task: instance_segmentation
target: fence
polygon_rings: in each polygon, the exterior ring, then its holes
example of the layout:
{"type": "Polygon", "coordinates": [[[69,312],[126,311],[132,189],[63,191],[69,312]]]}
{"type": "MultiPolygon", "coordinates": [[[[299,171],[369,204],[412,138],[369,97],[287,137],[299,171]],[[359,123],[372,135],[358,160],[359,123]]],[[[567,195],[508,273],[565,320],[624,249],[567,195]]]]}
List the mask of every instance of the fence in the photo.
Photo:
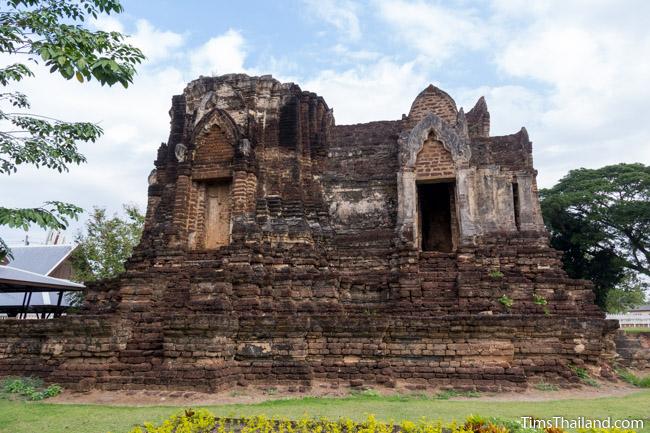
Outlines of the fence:
{"type": "Polygon", "coordinates": [[[626,314],[608,314],[606,319],[613,319],[618,320],[620,325],[622,328],[633,327],[645,327],[650,328],[650,313],[628,313],[626,314]]]}

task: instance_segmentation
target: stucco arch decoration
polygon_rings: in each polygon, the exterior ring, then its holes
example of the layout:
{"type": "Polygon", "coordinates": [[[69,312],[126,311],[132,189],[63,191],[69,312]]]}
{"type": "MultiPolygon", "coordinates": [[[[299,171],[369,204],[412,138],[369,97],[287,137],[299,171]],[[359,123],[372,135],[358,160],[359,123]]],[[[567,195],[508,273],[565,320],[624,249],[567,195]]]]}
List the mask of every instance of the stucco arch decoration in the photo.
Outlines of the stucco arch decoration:
{"type": "Polygon", "coordinates": [[[196,144],[198,138],[215,126],[219,127],[227,137],[228,141],[234,144],[238,142],[242,135],[233,119],[224,111],[218,108],[215,108],[203,114],[201,118],[196,122],[192,138],[192,142],[196,144]]]}
{"type": "Polygon", "coordinates": [[[399,155],[399,170],[397,175],[398,191],[398,203],[397,228],[400,239],[405,242],[414,242],[417,237],[417,226],[416,222],[417,216],[417,194],[415,168],[417,156],[428,137],[433,133],[436,139],[440,141],[450,153],[457,169],[467,167],[471,156],[470,141],[464,113],[462,107],[458,114],[456,124],[452,126],[433,113],[429,113],[414,126],[411,130],[403,132],[398,139],[399,155]]]}
{"type": "Polygon", "coordinates": [[[456,125],[452,126],[433,113],[429,113],[412,129],[403,133],[398,140],[400,160],[400,170],[414,169],[418,153],[429,136],[433,132],[436,139],[442,142],[444,147],[450,152],[454,161],[457,166],[468,163],[471,155],[469,144],[470,140],[467,130],[467,125],[462,107],[458,114],[456,125]]]}

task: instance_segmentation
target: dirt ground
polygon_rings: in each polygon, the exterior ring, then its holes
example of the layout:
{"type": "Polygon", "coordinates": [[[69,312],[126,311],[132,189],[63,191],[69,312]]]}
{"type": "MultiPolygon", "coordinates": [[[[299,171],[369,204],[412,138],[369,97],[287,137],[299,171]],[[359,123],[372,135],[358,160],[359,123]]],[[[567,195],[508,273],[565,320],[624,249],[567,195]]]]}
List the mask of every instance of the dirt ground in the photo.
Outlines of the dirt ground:
{"type": "MultiPolygon", "coordinates": [[[[231,404],[248,404],[280,399],[292,399],[308,397],[344,397],[361,393],[369,395],[396,396],[428,396],[433,399],[443,390],[419,389],[411,385],[398,385],[394,388],[374,386],[369,389],[361,390],[329,383],[317,383],[310,389],[298,389],[298,387],[256,385],[244,387],[237,387],[214,393],[206,393],[190,391],[133,390],[119,391],[105,391],[95,390],[87,392],[79,392],[65,391],[57,397],[48,400],[47,402],[65,404],[95,404],[121,406],[146,406],[155,405],[186,406],[184,405],[201,406],[231,404]]],[[[638,391],[639,389],[623,383],[602,383],[600,387],[587,386],[544,391],[531,386],[526,391],[518,392],[481,393],[470,397],[462,394],[449,398],[461,400],[467,399],[489,401],[540,401],[570,399],[583,399],[624,396],[638,391]]]]}

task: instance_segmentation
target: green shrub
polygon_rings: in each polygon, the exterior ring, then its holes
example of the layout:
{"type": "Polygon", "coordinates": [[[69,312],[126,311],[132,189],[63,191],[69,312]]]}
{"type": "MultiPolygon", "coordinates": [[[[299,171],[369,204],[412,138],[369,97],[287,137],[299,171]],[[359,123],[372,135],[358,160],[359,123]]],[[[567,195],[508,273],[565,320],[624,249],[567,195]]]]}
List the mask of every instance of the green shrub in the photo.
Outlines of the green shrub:
{"type": "Polygon", "coordinates": [[[508,309],[509,309],[513,306],[514,302],[514,300],[508,296],[504,294],[497,300],[508,309]]]}
{"type": "Polygon", "coordinates": [[[17,394],[21,394],[30,390],[36,389],[42,387],[43,383],[40,378],[28,377],[7,377],[2,382],[2,388],[4,392],[8,393],[17,394]]]}
{"type": "Polygon", "coordinates": [[[370,397],[378,397],[381,395],[377,391],[371,388],[367,389],[366,389],[360,392],[360,395],[370,397]]]}
{"type": "Polygon", "coordinates": [[[534,385],[534,388],[540,391],[557,391],[560,389],[556,385],[544,382],[541,382],[534,385]]]}
{"type": "Polygon", "coordinates": [[[635,433],[635,431],[633,430],[628,430],[616,428],[591,428],[587,429],[577,429],[578,433],[635,433]]]}
{"type": "Polygon", "coordinates": [[[53,384],[43,389],[43,382],[40,378],[26,377],[10,377],[3,380],[1,385],[3,393],[17,395],[23,397],[24,399],[33,401],[46,399],[57,395],[61,393],[62,389],[59,385],[53,384]]]}
{"type": "Polygon", "coordinates": [[[583,383],[593,387],[600,387],[599,383],[591,377],[586,369],[584,368],[573,365],[570,365],[569,367],[583,383]]]}
{"type": "Polygon", "coordinates": [[[542,296],[534,293],[533,296],[533,301],[536,305],[545,306],[548,304],[548,301],[542,296]]]}
{"type": "MultiPolygon", "coordinates": [[[[371,414],[365,421],[359,422],[343,418],[333,421],[323,418],[311,418],[306,416],[294,421],[290,421],[285,419],[275,420],[262,415],[241,419],[217,419],[209,412],[205,410],[194,410],[190,409],[171,417],[158,426],[148,423],[134,428],[129,433],[263,433],[393,433],[397,431],[405,433],[567,433],[561,430],[546,432],[539,430],[524,428],[519,421],[492,417],[483,417],[476,415],[469,416],[464,423],[434,421],[423,418],[417,421],[405,421],[397,425],[392,422],[386,423],[380,422],[371,414]]],[[[596,433],[611,433],[609,432],[592,432],[596,433]]]]}
{"type": "Polygon", "coordinates": [[[504,274],[498,269],[494,269],[490,271],[489,272],[489,276],[494,279],[500,279],[504,277],[504,274]]]}
{"type": "Polygon", "coordinates": [[[616,372],[620,378],[624,381],[641,388],[650,388],[650,376],[640,377],[629,371],[624,369],[618,369],[616,372]]]}
{"type": "Polygon", "coordinates": [[[435,394],[434,398],[438,400],[447,400],[451,398],[458,397],[462,397],[475,398],[480,396],[480,393],[477,391],[466,391],[448,390],[444,390],[435,394]]]}
{"type": "MultiPolygon", "coordinates": [[[[206,410],[195,410],[189,409],[171,417],[158,426],[148,423],[134,428],[128,433],[295,433],[393,433],[397,432],[410,433],[566,433],[564,429],[556,428],[540,429],[524,428],[520,421],[495,417],[469,416],[464,423],[434,421],[423,418],[416,421],[405,420],[400,424],[378,422],[372,414],[365,421],[359,422],[344,418],[333,421],[323,418],[312,418],[305,416],[292,422],[286,419],[274,420],[263,415],[239,419],[216,418],[206,410]]],[[[608,429],[590,429],[580,431],[580,433],[635,433],[630,430],[608,429]]]]}

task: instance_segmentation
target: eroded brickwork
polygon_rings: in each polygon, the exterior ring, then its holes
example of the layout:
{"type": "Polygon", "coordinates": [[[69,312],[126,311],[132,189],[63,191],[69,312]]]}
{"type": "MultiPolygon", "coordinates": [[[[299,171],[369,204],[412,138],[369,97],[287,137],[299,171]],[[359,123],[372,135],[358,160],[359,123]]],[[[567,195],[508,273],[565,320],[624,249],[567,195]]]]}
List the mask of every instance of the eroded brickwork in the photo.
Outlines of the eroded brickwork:
{"type": "Polygon", "coordinates": [[[413,126],[429,113],[433,113],[448,123],[455,123],[457,114],[457,110],[455,102],[446,92],[432,85],[430,85],[417,96],[412,105],[408,115],[407,122],[409,126],[413,126]]]}
{"type": "Polygon", "coordinates": [[[439,140],[429,138],[424,143],[421,150],[418,154],[416,162],[416,176],[418,180],[428,180],[455,179],[455,165],[450,153],[439,140]]]}
{"type": "Polygon", "coordinates": [[[310,385],[314,380],[392,384],[400,382],[482,389],[522,388],[537,375],[549,380],[576,380],[569,366],[576,364],[605,375],[613,353],[613,324],[596,308],[588,282],[569,279],[561,268],[559,253],[549,247],[537,200],[531,145],[525,130],[504,137],[489,137],[489,114],[484,100],[466,116],[446,93],[431,86],[418,97],[407,119],[337,127],[325,100],[290,83],[284,84],[268,76],[227,75],[196,80],[172,100],[170,137],[159,149],[150,181],[144,236],[120,279],[90,285],[82,311],[51,321],[0,320],[0,374],[34,374],[78,389],[173,388],[218,389],[255,382],[310,385]],[[422,251],[419,243],[418,182],[443,178],[450,186],[449,222],[455,241],[450,251],[422,251]],[[219,214],[221,197],[209,205],[209,188],[224,181],[230,186],[228,244],[207,244],[205,238],[213,232],[207,220],[219,214]]]}
{"type": "Polygon", "coordinates": [[[619,361],[623,366],[633,368],[639,370],[650,370],[650,336],[646,333],[627,333],[623,330],[619,330],[615,338],[617,352],[619,356],[619,361]]]}

